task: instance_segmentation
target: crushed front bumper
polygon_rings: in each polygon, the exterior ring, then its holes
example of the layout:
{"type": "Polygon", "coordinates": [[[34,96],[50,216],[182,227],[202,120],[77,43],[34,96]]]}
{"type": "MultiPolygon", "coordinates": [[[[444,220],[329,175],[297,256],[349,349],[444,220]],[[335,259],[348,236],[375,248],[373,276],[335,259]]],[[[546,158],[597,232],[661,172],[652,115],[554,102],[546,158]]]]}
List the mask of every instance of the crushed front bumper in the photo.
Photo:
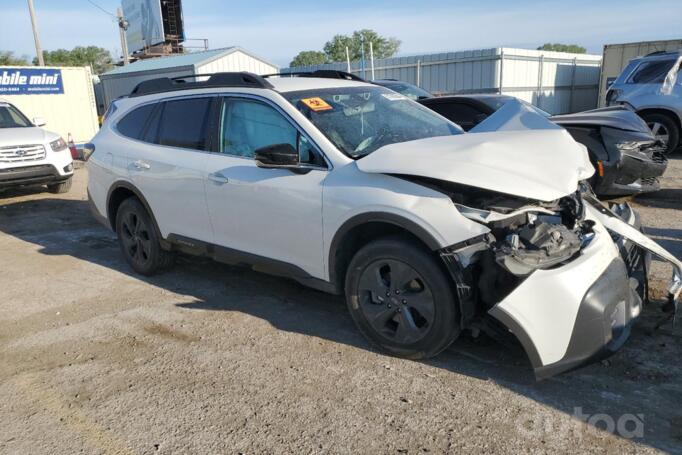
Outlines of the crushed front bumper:
{"type": "Polygon", "coordinates": [[[636,290],[638,284],[636,280],[629,279],[624,261],[617,257],[612,262],[587,291],[581,302],[567,349],[562,359],[552,364],[535,367],[536,378],[543,379],[609,356],[621,348],[629,336],[633,322],[641,314],[642,300],[636,290]]]}
{"type": "Polygon", "coordinates": [[[559,267],[535,271],[499,303],[489,310],[489,314],[505,325],[520,341],[527,353],[538,379],[549,377],[611,354],[620,348],[628,337],[633,321],[639,316],[646,293],[646,272],[651,253],[671,263],[674,271],[669,290],[670,303],[676,310],[678,297],[682,288],[682,263],[640,232],[637,217],[632,212],[627,222],[592,198],[587,196],[587,218],[595,222],[593,239],[581,252],[580,256],[559,267]]]}

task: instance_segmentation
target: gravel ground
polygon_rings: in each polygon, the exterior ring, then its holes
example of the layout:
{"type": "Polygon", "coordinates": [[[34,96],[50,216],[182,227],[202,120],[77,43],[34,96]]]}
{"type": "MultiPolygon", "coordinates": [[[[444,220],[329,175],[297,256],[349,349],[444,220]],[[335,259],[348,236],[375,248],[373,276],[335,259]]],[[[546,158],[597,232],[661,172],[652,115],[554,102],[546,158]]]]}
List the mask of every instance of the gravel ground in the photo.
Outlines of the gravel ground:
{"type": "MultiPolygon", "coordinates": [[[[608,360],[536,384],[526,359],[520,348],[482,339],[463,339],[432,361],[418,362],[387,357],[372,350],[356,331],[341,299],[314,291],[287,280],[196,259],[183,259],[171,272],[152,278],[137,277],[122,261],[114,236],[90,218],[85,197],[86,170],[78,169],[72,191],[64,196],[26,190],[0,193],[0,454],[106,453],[333,453],[584,452],[597,453],[682,452],[682,336],[669,328],[650,332],[660,313],[658,301],[647,307],[625,348],[608,360]]],[[[635,201],[650,234],[682,258],[682,158],[672,161],[661,192],[635,201]]],[[[653,295],[661,297],[670,269],[662,263],[654,262],[653,295]]]]}

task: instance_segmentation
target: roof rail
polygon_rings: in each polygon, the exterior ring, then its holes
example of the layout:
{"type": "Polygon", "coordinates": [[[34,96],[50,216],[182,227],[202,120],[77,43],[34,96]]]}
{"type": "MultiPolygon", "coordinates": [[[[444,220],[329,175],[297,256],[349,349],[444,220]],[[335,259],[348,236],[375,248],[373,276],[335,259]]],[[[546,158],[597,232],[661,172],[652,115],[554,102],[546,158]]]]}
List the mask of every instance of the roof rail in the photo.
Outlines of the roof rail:
{"type": "Polygon", "coordinates": [[[132,97],[164,92],[205,88],[221,87],[265,88],[270,89],[274,86],[260,76],[247,72],[220,72],[222,73],[200,74],[194,74],[170,78],[166,77],[147,80],[139,83],[133,90],[130,95],[132,97]],[[196,79],[203,77],[209,77],[204,81],[187,82],[188,79],[196,79]]]}
{"type": "Polygon", "coordinates": [[[366,82],[364,79],[358,76],[347,72],[336,70],[316,70],[305,72],[305,71],[285,73],[275,73],[261,76],[265,78],[272,77],[309,77],[320,78],[339,79],[366,82]]]}
{"type": "Polygon", "coordinates": [[[674,51],[658,50],[660,51],[656,51],[646,54],[645,57],[656,55],[661,55],[670,53],[671,54],[676,52],[674,51]]]}

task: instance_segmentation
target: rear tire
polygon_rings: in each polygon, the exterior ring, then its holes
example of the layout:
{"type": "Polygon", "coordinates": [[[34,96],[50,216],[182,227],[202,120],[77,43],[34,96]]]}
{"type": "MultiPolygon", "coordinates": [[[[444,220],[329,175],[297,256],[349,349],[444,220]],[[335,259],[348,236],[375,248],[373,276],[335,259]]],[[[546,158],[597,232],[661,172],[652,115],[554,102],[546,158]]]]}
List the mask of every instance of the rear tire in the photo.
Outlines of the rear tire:
{"type": "Polygon", "coordinates": [[[71,189],[72,185],[72,177],[69,177],[68,179],[61,182],[55,184],[51,184],[47,185],[48,191],[55,194],[60,194],[67,193],[71,189]]]}
{"type": "Polygon", "coordinates": [[[680,131],[676,121],[667,115],[658,113],[643,114],[642,117],[643,118],[656,138],[666,142],[666,148],[665,153],[672,153],[679,145],[680,131]]]}
{"type": "Polygon", "coordinates": [[[159,236],[147,211],[137,198],[132,197],[122,202],[116,214],[116,231],[121,251],[126,261],[137,273],[148,276],[170,267],[174,261],[174,254],[162,249],[159,236]]]}
{"type": "Polygon", "coordinates": [[[392,237],[374,241],[360,249],[352,259],[346,274],[345,290],[348,309],[360,332],[375,346],[389,354],[404,358],[417,359],[433,357],[448,347],[460,334],[458,308],[451,281],[436,258],[420,245],[400,238],[392,237]]]}

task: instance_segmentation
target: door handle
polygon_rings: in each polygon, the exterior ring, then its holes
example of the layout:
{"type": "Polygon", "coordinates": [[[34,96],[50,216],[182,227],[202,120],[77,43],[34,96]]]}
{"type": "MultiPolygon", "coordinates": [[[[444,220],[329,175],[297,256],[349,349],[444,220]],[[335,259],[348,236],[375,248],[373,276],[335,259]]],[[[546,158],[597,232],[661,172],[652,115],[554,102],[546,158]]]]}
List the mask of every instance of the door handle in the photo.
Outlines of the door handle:
{"type": "Polygon", "coordinates": [[[215,183],[220,184],[220,185],[228,183],[229,179],[220,173],[211,173],[209,174],[208,175],[208,179],[215,183]]]}
{"type": "Polygon", "coordinates": [[[138,161],[133,162],[133,166],[137,169],[144,170],[142,169],[146,170],[151,168],[150,164],[147,163],[141,160],[136,160],[138,161]]]}

